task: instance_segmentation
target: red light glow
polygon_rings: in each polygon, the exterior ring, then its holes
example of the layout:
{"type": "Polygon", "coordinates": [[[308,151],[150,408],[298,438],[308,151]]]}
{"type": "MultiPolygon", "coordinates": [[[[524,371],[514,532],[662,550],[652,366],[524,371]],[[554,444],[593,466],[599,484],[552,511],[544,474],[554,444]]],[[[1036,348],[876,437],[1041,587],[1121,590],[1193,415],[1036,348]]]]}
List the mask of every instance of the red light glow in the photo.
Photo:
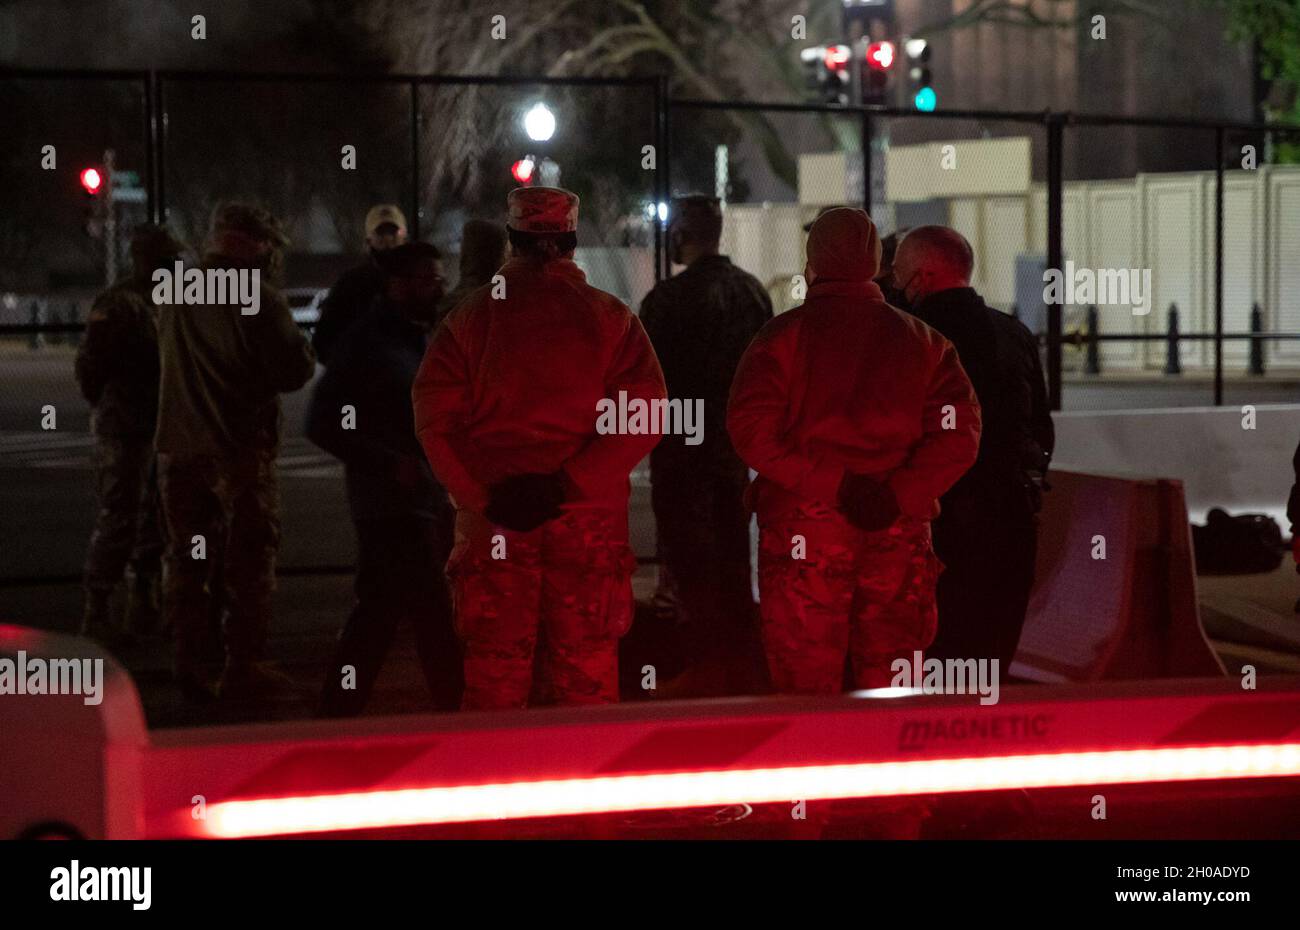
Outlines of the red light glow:
{"type": "Polygon", "coordinates": [[[882,71],[887,70],[893,65],[896,56],[895,47],[892,42],[880,41],[871,43],[867,48],[866,57],[869,66],[876,70],[882,71]]]}
{"type": "Polygon", "coordinates": [[[210,806],[204,831],[213,837],[251,837],[647,810],[678,809],[716,805],[788,802],[791,798],[822,800],[1013,789],[1288,776],[1300,775],[1300,742],[1085,752],[656,774],[438,787],[221,802],[210,806]]]}
{"type": "Polygon", "coordinates": [[[512,166],[512,174],[516,181],[521,184],[527,184],[533,175],[535,166],[534,161],[530,158],[526,158],[516,161],[512,166]]]}
{"type": "Polygon", "coordinates": [[[850,59],[851,55],[850,49],[846,46],[841,45],[827,46],[824,55],[824,61],[825,65],[829,70],[836,71],[842,70],[847,64],[850,59]]]}
{"type": "Polygon", "coordinates": [[[102,177],[99,171],[93,167],[89,167],[80,172],[80,182],[86,192],[90,194],[97,194],[102,185],[102,177]]]}

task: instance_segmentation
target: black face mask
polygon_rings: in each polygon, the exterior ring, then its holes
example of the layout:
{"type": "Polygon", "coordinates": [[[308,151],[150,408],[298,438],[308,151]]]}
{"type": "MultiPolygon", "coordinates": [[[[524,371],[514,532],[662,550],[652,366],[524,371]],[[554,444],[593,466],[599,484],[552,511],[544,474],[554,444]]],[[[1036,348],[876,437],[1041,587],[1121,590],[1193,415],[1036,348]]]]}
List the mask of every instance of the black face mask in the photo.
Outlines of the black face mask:
{"type": "Polygon", "coordinates": [[[913,304],[906,296],[905,289],[890,285],[881,285],[882,293],[886,302],[890,305],[910,312],[913,308],[913,304]]]}

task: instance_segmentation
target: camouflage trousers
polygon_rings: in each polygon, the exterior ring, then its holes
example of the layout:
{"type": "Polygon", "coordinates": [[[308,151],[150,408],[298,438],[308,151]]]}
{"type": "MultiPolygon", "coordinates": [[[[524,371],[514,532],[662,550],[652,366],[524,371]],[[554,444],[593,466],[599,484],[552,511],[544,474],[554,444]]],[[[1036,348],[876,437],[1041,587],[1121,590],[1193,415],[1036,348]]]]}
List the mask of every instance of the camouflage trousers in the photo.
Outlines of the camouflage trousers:
{"type": "Polygon", "coordinates": [[[914,650],[923,650],[934,638],[937,622],[935,586],[943,565],[933,552],[929,523],[903,518],[884,531],[865,532],[852,526],[839,512],[819,504],[809,504],[770,519],[760,515],[759,579],[763,642],[774,684],[781,693],[839,693],[843,686],[846,658],[850,661],[855,688],[888,687],[894,676],[889,666],[897,657],[911,661],[914,650]]]}
{"type": "Polygon", "coordinates": [[[224,595],[223,638],[228,666],[246,666],[261,655],[269,626],[280,532],[278,485],[273,454],[267,450],[228,457],[159,454],[160,489],[168,541],[164,563],[163,610],[175,634],[175,666],[178,673],[190,675],[201,658],[212,611],[211,598],[224,595]],[[196,536],[202,536],[207,558],[195,558],[196,536]]]}
{"type": "Polygon", "coordinates": [[[547,645],[537,656],[538,674],[548,679],[558,704],[598,704],[618,701],[618,640],[631,626],[633,608],[631,578],[636,562],[626,540],[626,527],[616,514],[599,510],[573,510],[527,534],[493,526],[479,515],[463,512],[458,516],[457,543],[447,566],[454,600],[455,628],[464,645],[464,710],[526,707],[533,685],[534,657],[540,631],[547,645]]]}
{"type": "Polygon", "coordinates": [[[163,546],[159,524],[152,437],[97,436],[94,452],[94,474],[98,508],[84,566],[84,586],[91,591],[110,593],[121,580],[128,561],[139,578],[157,576],[163,546]]]}

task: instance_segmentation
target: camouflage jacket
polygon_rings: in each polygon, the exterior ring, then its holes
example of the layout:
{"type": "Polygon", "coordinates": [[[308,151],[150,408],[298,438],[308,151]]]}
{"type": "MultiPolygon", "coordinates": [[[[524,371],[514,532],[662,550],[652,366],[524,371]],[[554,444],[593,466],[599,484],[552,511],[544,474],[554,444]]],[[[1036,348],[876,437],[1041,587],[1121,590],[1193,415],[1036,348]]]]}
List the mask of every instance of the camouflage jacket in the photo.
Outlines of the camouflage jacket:
{"type": "Polygon", "coordinates": [[[92,429],[98,436],[153,436],[157,416],[159,381],[159,357],[156,308],[152,302],[147,284],[143,287],[130,279],[115,285],[97,297],[89,314],[86,332],[75,359],[75,373],[81,393],[93,407],[92,429]]]}
{"type": "MultiPolygon", "coordinates": [[[[159,308],[159,340],[161,364],[161,386],[156,450],[163,453],[230,455],[242,452],[273,452],[279,449],[281,412],[278,394],[296,391],[314,376],[316,358],[309,342],[295,324],[285,297],[274,287],[262,281],[259,313],[244,316],[235,304],[193,305],[164,305],[159,308]]],[[[235,266],[218,257],[205,262],[203,267],[229,268],[235,266]]]]}

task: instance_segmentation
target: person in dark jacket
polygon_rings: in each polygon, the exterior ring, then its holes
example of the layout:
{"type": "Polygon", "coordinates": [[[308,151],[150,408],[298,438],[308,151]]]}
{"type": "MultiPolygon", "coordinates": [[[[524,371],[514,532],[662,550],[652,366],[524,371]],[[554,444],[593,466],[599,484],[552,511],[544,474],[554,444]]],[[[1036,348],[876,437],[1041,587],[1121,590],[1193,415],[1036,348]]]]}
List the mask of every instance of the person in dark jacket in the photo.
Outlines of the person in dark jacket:
{"type": "Polygon", "coordinates": [[[357,535],[359,555],[355,605],[343,629],[325,679],[320,708],[321,716],[348,716],[362,712],[400,623],[411,622],[422,667],[435,707],[447,711],[459,705],[461,686],[461,657],[452,624],[451,602],[444,567],[452,547],[454,515],[445,491],[434,478],[415,434],[411,388],[426,348],[427,335],[444,291],[439,251],[427,243],[408,243],[381,255],[382,288],[373,310],[363,313],[338,340],[333,361],[316,386],[308,412],[307,437],[344,463],[348,498],[357,535]]]}
{"type": "Polygon", "coordinates": [[[392,204],[377,204],[366,213],[364,228],[367,257],[363,263],[343,274],[321,304],[319,318],[313,333],[312,345],[322,366],[330,363],[335,345],[360,314],[374,306],[382,285],[382,277],[378,262],[383,253],[407,242],[407,222],[400,208],[392,204]]]}
{"type": "Polygon", "coordinates": [[[459,260],[459,278],[455,287],[438,303],[437,320],[441,320],[473,291],[490,283],[493,277],[506,260],[507,234],[504,226],[490,221],[480,220],[469,220],[462,228],[461,248],[459,260]]]}
{"type": "Polygon", "coordinates": [[[133,231],[131,243],[132,273],[96,298],[88,318],[86,333],[76,355],[75,372],[79,387],[92,408],[92,431],[95,437],[95,480],[98,509],[85,561],[82,634],[114,643],[135,633],[152,633],[158,619],[156,584],[160,570],[162,542],[158,518],[153,443],[158,404],[159,358],[156,308],[151,297],[153,270],[172,267],[184,248],[164,227],[143,223],[133,231]],[[120,630],[110,618],[110,598],[130,562],[127,612],[120,630]]]}
{"type": "Polygon", "coordinates": [[[762,689],[763,662],[752,595],[748,512],[743,499],[748,480],[747,468],[734,449],[726,429],[727,401],[736,367],[755,334],[773,317],[771,301],[760,282],[719,253],[723,217],[718,198],[693,195],[674,201],[669,229],[670,257],[686,269],[659,284],[643,299],[640,315],[664,372],[670,398],[688,405],[702,403],[703,417],[700,436],[666,435],[651,455],[652,498],[661,559],[676,590],[688,669],[685,677],[668,685],[667,693],[696,696],[751,692],[762,689]]]}
{"type": "Polygon", "coordinates": [[[941,513],[933,526],[935,551],[947,567],[938,580],[938,634],[925,655],[940,659],[998,659],[1000,674],[1007,673],[1021,633],[1034,576],[1041,491],[1055,440],[1036,338],[1014,318],[988,306],[970,284],[974,257],[969,243],[957,231],[941,226],[922,226],[909,233],[900,243],[894,262],[894,280],[916,316],[952,341],[984,411],[978,460],[941,499],[941,513]]]}

